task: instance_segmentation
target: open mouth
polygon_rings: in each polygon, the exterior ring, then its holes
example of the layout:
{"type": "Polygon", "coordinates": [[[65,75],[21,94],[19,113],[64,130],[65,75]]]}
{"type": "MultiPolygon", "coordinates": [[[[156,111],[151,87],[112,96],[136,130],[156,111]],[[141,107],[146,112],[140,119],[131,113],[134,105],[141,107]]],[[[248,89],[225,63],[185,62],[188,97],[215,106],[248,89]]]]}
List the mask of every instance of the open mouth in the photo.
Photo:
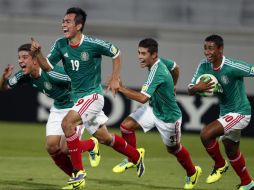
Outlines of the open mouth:
{"type": "Polygon", "coordinates": [[[68,31],[68,29],[64,28],[63,31],[65,33],[69,32],[68,31]]]}
{"type": "Polygon", "coordinates": [[[26,65],[24,64],[20,64],[20,67],[23,69],[27,68],[26,67],[26,65]]]}

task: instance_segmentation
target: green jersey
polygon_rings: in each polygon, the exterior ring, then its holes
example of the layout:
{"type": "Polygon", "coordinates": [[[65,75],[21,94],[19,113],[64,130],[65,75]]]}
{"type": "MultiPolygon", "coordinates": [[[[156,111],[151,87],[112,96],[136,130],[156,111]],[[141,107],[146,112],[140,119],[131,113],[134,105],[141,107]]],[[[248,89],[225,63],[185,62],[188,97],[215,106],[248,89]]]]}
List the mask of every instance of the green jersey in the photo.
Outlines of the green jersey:
{"type": "Polygon", "coordinates": [[[160,57],[160,61],[165,64],[169,71],[171,71],[175,68],[176,64],[173,60],[169,59],[167,59],[160,57]]]}
{"type": "Polygon", "coordinates": [[[70,80],[68,76],[64,71],[62,67],[58,66],[51,71],[49,72],[42,71],[40,68],[40,77],[36,79],[33,78],[29,75],[24,75],[22,71],[18,71],[13,77],[8,80],[8,85],[12,88],[14,88],[20,85],[22,85],[26,84],[30,85],[54,100],[54,106],[58,109],[71,108],[74,104],[72,100],[71,101],[70,84],[70,80]]]}
{"type": "Polygon", "coordinates": [[[193,78],[191,84],[195,84],[198,77],[203,74],[211,74],[215,76],[220,84],[222,88],[223,92],[217,94],[219,99],[220,111],[220,115],[222,116],[230,112],[232,112],[247,115],[251,115],[251,107],[245,92],[245,88],[244,81],[243,77],[249,77],[254,76],[254,65],[241,61],[228,58],[223,56],[223,60],[221,66],[219,70],[214,70],[211,63],[206,60],[202,60],[193,78]]]}
{"type": "Polygon", "coordinates": [[[174,86],[173,79],[168,68],[164,63],[167,62],[168,66],[172,69],[172,68],[175,63],[171,61],[169,61],[158,59],[155,64],[151,67],[147,81],[145,83],[142,88],[141,92],[150,98],[149,105],[152,107],[154,115],[161,120],[168,123],[173,123],[178,119],[182,116],[180,109],[177,104],[176,99],[174,92],[174,86]]]}
{"type": "Polygon", "coordinates": [[[102,94],[101,77],[101,67],[102,55],[114,58],[119,55],[119,50],[112,44],[108,42],[98,39],[83,35],[80,43],[78,47],[71,47],[69,44],[68,39],[64,38],[57,40],[53,46],[51,51],[47,58],[52,67],[60,61],[62,61],[65,70],[71,79],[72,85],[71,84],[73,98],[75,101],[80,98],[91,94],[96,93],[102,94]]]}

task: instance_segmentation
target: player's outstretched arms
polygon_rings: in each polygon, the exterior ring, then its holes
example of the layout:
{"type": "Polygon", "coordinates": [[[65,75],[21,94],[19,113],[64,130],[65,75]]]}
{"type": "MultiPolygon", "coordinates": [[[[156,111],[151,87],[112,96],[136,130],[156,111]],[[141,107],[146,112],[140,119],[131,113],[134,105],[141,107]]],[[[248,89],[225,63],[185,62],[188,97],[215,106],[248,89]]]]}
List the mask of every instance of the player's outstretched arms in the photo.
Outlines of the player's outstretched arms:
{"type": "Polygon", "coordinates": [[[9,88],[7,82],[9,78],[12,74],[13,70],[13,66],[12,65],[8,65],[4,70],[4,71],[0,80],[0,90],[3,91],[8,90],[9,88]]]}
{"type": "Polygon", "coordinates": [[[31,39],[31,55],[34,57],[36,57],[39,64],[41,68],[45,71],[51,71],[52,69],[48,63],[47,60],[43,55],[41,50],[41,46],[32,36],[31,39]]]}

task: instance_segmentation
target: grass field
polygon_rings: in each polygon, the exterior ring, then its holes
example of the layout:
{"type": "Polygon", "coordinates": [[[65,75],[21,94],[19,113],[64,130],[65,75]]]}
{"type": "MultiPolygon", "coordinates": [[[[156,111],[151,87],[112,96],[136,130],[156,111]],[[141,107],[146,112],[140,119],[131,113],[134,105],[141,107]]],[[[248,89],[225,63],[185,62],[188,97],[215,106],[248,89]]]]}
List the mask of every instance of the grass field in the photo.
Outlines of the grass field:
{"type": "MultiPolygon", "coordinates": [[[[49,157],[44,149],[45,139],[45,129],[43,124],[6,123],[0,122],[0,190],[27,190],[31,189],[52,190],[59,189],[64,186],[68,177],[57,168],[49,157]]],[[[158,133],[152,132],[145,134],[137,132],[138,144],[146,149],[145,165],[146,163],[146,172],[142,178],[138,178],[134,168],[122,174],[115,174],[111,171],[113,166],[123,159],[124,157],[103,145],[100,146],[101,150],[102,158],[99,168],[90,168],[87,158],[87,154],[83,155],[84,161],[84,165],[88,174],[86,190],[128,190],[132,189],[139,190],[174,190],[183,189],[185,173],[174,157],[168,154],[162,143],[158,133]]],[[[182,134],[182,142],[189,150],[192,156],[194,163],[202,167],[203,173],[196,188],[198,190],[234,190],[239,182],[238,178],[231,167],[221,181],[211,185],[206,184],[205,180],[212,168],[212,161],[206,154],[201,145],[198,134],[182,134]]],[[[251,175],[254,176],[254,147],[254,139],[243,138],[241,142],[241,148],[251,175]]],[[[84,134],[84,138],[88,138],[88,134],[84,134]]],[[[119,133],[117,130],[111,130],[112,132],[119,133]]]]}

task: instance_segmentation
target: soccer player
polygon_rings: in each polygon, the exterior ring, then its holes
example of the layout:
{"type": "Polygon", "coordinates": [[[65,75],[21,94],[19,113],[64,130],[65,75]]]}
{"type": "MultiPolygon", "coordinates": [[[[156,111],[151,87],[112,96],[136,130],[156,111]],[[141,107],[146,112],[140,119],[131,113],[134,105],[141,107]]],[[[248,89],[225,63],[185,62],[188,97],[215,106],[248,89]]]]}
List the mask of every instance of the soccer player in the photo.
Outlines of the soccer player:
{"type": "Polygon", "coordinates": [[[214,167],[210,175],[207,177],[206,182],[209,184],[213,183],[219,180],[229,167],[227,161],[222,156],[219,148],[219,144],[216,138],[222,135],[222,141],[224,145],[226,154],[232,167],[240,178],[241,182],[238,190],[247,190],[254,189],[254,183],[251,178],[246,167],[244,157],[239,148],[241,132],[250,122],[251,114],[251,107],[245,92],[245,87],[243,78],[254,76],[254,65],[241,61],[229,58],[223,55],[224,44],[222,36],[217,35],[211,35],[206,38],[204,42],[204,54],[207,58],[201,61],[189,86],[188,91],[191,96],[200,92],[209,91],[214,87],[211,81],[203,82],[202,79],[199,83],[195,84],[198,77],[203,74],[211,74],[215,76],[222,87],[223,92],[217,94],[219,99],[220,113],[219,118],[206,126],[202,129],[200,134],[202,142],[207,152],[214,161],[215,162],[214,167]]]}
{"type": "MultiPolygon", "coordinates": [[[[145,133],[155,127],[156,127],[159,132],[168,152],[176,157],[178,162],[180,163],[187,173],[186,182],[183,189],[193,189],[197,183],[198,179],[202,172],[201,167],[193,165],[190,155],[186,148],[180,143],[181,133],[182,114],[177,104],[174,90],[179,74],[179,68],[174,61],[161,58],[158,58],[158,43],[154,39],[148,38],[140,41],[138,48],[138,57],[142,68],[148,67],[149,75],[140,92],[132,90],[122,85],[120,86],[119,91],[129,98],[144,104],[144,105],[131,114],[122,122],[120,127],[123,138],[134,147],[136,146],[136,139],[135,130],[141,127],[145,133]],[[149,102],[148,105],[144,103],[149,102]]],[[[129,158],[122,160],[124,161],[113,168],[113,172],[120,173],[133,166],[133,164],[129,158]]]]}
{"type": "MultiPolygon", "coordinates": [[[[54,103],[50,110],[50,113],[46,127],[46,147],[47,151],[58,167],[64,172],[68,175],[71,176],[73,168],[70,159],[68,155],[68,150],[65,137],[63,131],[61,127],[61,123],[64,117],[68,112],[73,105],[73,100],[71,99],[70,88],[70,80],[68,76],[60,66],[54,68],[54,70],[47,72],[41,70],[37,61],[37,60],[30,55],[31,48],[31,44],[22,44],[18,49],[18,62],[21,70],[16,73],[13,77],[9,77],[13,74],[13,66],[9,65],[6,67],[1,78],[0,83],[0,90],[9,90],[14,88],[18,86],[26,85],[30,85],[54,100],[54,103]]],[[[93,137],[89,140],[82,140],[82,152],[89,151],[89,155],[90,163],[93,167],[97,167],[98,161],[95,165],[94,154],[98,153],[98,142],[96,138],[93,137]]],[[[80,125],[76,131],[77,136],[81,137],[84,129],[83,125],[80,125]]],[[[79,187],[83,187],[84,183],[79,185],[79,187]]],[[[68,190],[71,187],[72,190],[72,186],[68,186],[68,190]]]]}
{"type": "Polygon", "coordinates": [[[105,124],[108,119],[103,111],[104,101],[103,92],[101,84],[101,66],[102,56],[107,56],[112,58],[113,70],[111,78],[109,82],[108,89],[112,89],[113,95],[117,92],[120,86],[120,71],[121,59],[120,50],[111,43],[89,36],[83,34],[83,29],[85,25],[86,17],[86,12],[79,8],[74,7],[68,9],[63,19],[62,27],[64,35],[64,37],[57,40],[53,46],[51,51],[47,58],[44,57],[41,51],[40,45],[36,40],[32,38],[32,51],[38,60],[42,68],[48,71],[52,70],[59,61],[62,61],[65,70],[71,79],[71,85],[73,98],[75,102],[73,106],[64,119],[62,123],[62,127],[66,137],[72,163],[74,168],[72,176],[69,180],[68,184],[80,183],[84,181],[86,174],[82,162],[81,156],[80,141],[75,131],[75,127],[83,122],[87,131],[98,139],[100,143],[110,146],[117,151],[129,157],[137,167],[137,173],[140,178],[144,171],[144,165],[143,161],[144,157],[144,149],[137,149],[127,144],[123,138],[109,133],[105,124]]]}

